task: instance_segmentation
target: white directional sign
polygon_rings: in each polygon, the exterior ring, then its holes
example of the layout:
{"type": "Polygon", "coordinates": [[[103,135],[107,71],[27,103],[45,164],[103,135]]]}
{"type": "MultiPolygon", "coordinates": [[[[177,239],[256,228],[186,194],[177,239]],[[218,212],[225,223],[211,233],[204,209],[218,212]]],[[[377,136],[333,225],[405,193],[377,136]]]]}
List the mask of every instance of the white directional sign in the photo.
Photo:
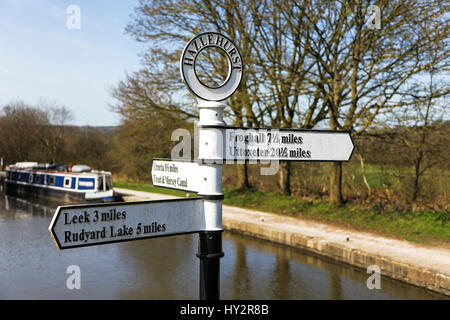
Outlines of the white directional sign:
{"type": "MultiPolygon", "coordinates": [[[[257,128],[225,128],[223,135],[223,160],[267,160],[310,161],[347,161],[350,159],[354,146],[349,132],[344,132],[320,130],[271,129],[257,128]]],[[[208,150],[200,154],[200,159],[207,159],[208,150]]]]}
{"type": "Polygon", "coordinates": [[[206,225],[204,209],[204,200],[200,198],[179,199],[148,201],[121,203],[63,206],[58,207],[49,227],[50,233],[58,249],[64,249],[118,242],[198,232],[206,230],[206,225]]]}
{"type": "Polygon", "coordinates": [[[152,165],[152,181],[155,186],[163,187],[193,192],[199,192],[199,173],[198,164],[193,162],[176,161],[166,160],[158,160],[154,159],[152,165]]]}

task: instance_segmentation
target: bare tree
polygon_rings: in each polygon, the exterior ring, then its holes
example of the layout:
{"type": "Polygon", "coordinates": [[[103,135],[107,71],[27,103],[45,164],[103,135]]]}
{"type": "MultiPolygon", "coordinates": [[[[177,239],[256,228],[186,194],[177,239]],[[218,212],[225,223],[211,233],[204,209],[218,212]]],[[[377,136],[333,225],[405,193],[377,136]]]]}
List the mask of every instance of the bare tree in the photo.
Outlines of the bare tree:
{"type": "Polygon", "coordinates": [[[41,106],[46,114],[48,121],[48,123],[41,126],[41,130],[39,136],[39,140],[43,147],[45,159],[45,162],[56,163],[66,155],[66,143],[65,139],[67,122],[72,119],[72,112],[64,106],[59,106],[47,103],[43,106],[41,106]]]}
{"type": "Polygon", "coordinates": [[[428,170],[437,165],[443,163],[448,163],[450,160],[450,155],[448,149],[449,142],[448,125],[444,120],[448,103],[448,96],[450,91],[449,82],[445,78],[435,79],[435,73],[440,72],[432,67],[429,73],[429,78],[422,82],[416,83],[404,97],[405,103],[411,106],[407,109],[403,109],[403,112],[396,112],[392,114],[391,120],[386,124],[391,126],[385,129],[390,135],[390,141],[400,150],[399,157],[412,166],[414,170],[412,185],[411,201],[416,202],[421,190],[421,181],[423,176],[428,170]]]}
{"type": "MultiPolygon", "coordinates": [[[[141,108],[149,108],[159,111],[163,108],[187,119],[197,117],[196,103],[188,96],[179,76],[178,63],[181,51],[188,40],[201,32],[212,31],[223,32],[235,42],[239,43],[241,54],[245,63],[250,63],[252,47],[251,42],[257,32],[256,27],[250,20],[252,11],[250,7],[259,7],[258,1],[243,2],[239,1],[166,1],[158,0],[154,1],[140,1],[136,8],[134,17],[125,30],[138,41],[150,43],[147,53],[143,57],[144,69],[127,78],[127,83],[121,83],[115,92],[115,96],[121,96],[122,108],[127,109],[137,100],[141,108]],[[163,101],[158,99],[161,94],[165,95],[163,101]],[[242,37],[243,32],[246,31],[246,37],[242,37]]],[[[252,107],[256,96],[254,92],[258,86],[254,82],[255,78],[246,72],[239,91],[230,99],[224,112],[227,123],[238,126],[256,126],[258,118],[252,107]]],[[[223,74],[227,68],[221,68],[224,62],[210,54],[206,54],[205,58],[213,68],[209,72],[209,76],[216,74],[223,74]]],[[[240,187],[249,187],[247,164],[239,166],[238,174],[240,187]]]]}
{"type": "MultiPolygon", "coordinates": [[[[309,49],[315,60],[315,66],[309,74],[310,81],[320,93],[322,101],[328,108],[329,127],[333,130],[347,130],[360,134],[373,125],[375,120],[387,110],[404,105],[400,103],[401,92],[407,87],[408,81],[431,66],[423,60],[424,55],[431,50],[438,39],[446,39],[448,35],[447,23],[444,17],[448,4],[443,1],[377,1],[381,13],[381,29],[370,29],[366,23],[370,1],[313,1],[307,8],[311,26],[307,31],[310,45],[309,49]]],[[[330,175],[330,201],[338,206],[342,203],[342,163],[332,163],[330,175]]],[[[448,58],[448,49],[444,47],[440,52],[439,58],[434,62],[437,67],[448,58]]]]}
{"type": "MultiPolygon", "coordinates": [[[[140,1],[132,21],[126,30],[139,41],[148,42],[151,46],[150,51],[153,57],[160,57],[152,53],[157,49],[165,48],[164,62],[174,66],[165,68],[175,71],[181,50],[188,39],[204,31],[215,31],[224,33],[239,46],[245,66],[244,78],[237,93],[230,98],[225,113],[225,118],[228,123],[237,126],[257,127],[258,126],[311,128],[326,116],[325,104],[321,104],[317,94],[312,101],[306,98],[312,92],[306,88],[305,70],[311,67],[313,59],[307,58],[307,43],[301,30],[307,21],[304,7],[309,1],[303,1],[300,5],[286,1],[241,1],[233,0],[171,1],[158,0],[154,1],[140,1]],[[304,101],[311,101],[311,105],[305,106],[304,101]]],[[[282,163],[279,178],[280,187],[284,194],[290,194],[290,163],[282,163]]],[[[207,55],[206,59],[211,63],[211,74],[222,74],[226,68],[221,68],[224,62],[207,55]]],[[[239,166],[239,187],[249,187],[247,166],[239,166]]],[[[179,79],[175,76],[153,77],[161,81],[174,81],[179,83],[179,79]]],[[[146,79],[148,75],[141,74],[146,79]]]]}
{"type": "MultiPolygon", "coordinates": [[[[230,100],[225,111],[227,123],[239,126],[259,126],[313,128],[327,120],[330,129],[351,131],[360,135],[388,110],[401,106],[400,97],[409,80],[430,66],[422,58],[436,38],[445,39],[448,35],[443,12],[449,6],[443,1],[381,1],[377,4],[381,12],[381,29],[372,29],[367,25],[369,1],[328,1],[322,0],[286,1],[251,0],[246,1],[204,0],[191,1],[155,0],[141,0],[126,31],[137,40],[149,44],[148,52],[143,56],[144,69],[131,76],[117,87],[124,114],[131,112],[140,112],[141,108],[151,108],[156,111],[170,111],[187,118],[196,116],[195,103],[182,97],[178,71],[178,61],[182,48],[189,39],[203,31],[216,31],[226,33],[240,48],[246,67],[241,89],[230,100]]],[[[342,202],[342,164],[334,163],[330,173],[330,201],[339,206],[342,202]]],[[[282,163],[278,182],[284,195],[290,193],[290,164],[282,163]]],[[[205,58],[210,62],[212,75],[223,73],[222,62],[212,55],[205,58]]],[[[240,168],[241,186],[248,186],[246,167],[240,168]]],[[[446,49],[441,49],[437,66],[446,59],[446,49]]]]}
{"type": "Polygon", "coordinates": [[[7,163],[22,161],[39,161],[44,159],[39,151],[39,138],[41,134],[41,128],[49,124],[47,115],[43,110],[29,105],[22,101],[16,101],[8,104],[3,107],[0,119],[0,153],[5,158],[7,163]]]}

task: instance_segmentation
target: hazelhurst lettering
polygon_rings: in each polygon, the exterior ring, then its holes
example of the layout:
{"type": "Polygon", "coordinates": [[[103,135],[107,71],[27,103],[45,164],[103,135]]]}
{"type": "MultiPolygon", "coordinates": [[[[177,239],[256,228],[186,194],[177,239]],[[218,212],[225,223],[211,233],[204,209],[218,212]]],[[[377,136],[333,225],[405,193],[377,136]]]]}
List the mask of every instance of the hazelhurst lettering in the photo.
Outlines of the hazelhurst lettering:
{"type": "Polygon", "coordinates": [[[210,101],[222,101],[227,99],[237,90],[242,79],[243,69],[243,64],[241,56],[238,49],[229,38],[223,35],[213,32],[209,32],[197,36],[189,41],[183,51],[180,61],[180,69],[181,75],[187,87],[194,95],[203,100],[210,101]],[[195,69],[197,58],[202,50],[207,50],[208,47],[213,48],[218,48],[226,54],[229,61],[228,72],[228,78],[218,87],[212,87],[206,86],[199,80],[195,69]]]}
{"type": "Polygon", "coordinates": [[[239,54],[237,49],[231,41],[224,37],[219,34],[212,33],[208,33],[195,38],[186,50],[183,62],[184,65],[193,67],[195,59],[199,53],[203,48],[210,47],[219,47],[226,53],[230,60],[232,69],[242,69],[242,62],[239,54]]]}

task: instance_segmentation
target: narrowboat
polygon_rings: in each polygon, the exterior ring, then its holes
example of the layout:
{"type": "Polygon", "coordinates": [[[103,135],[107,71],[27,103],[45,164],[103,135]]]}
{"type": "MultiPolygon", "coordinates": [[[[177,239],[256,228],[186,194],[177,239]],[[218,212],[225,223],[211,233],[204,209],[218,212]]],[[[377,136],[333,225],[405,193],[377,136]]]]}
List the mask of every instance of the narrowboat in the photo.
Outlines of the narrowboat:
{"type": "Polygon", "coordinates": [[[92,170],[88,165],[75,165],[70,169],[65,165],[40,164],[36,162],[20,162],[6,167],[5,189],[8,194],[37,197],[45,197],[68,202],[109,202],[117,200],[114,193],[111,172],[92,170]]]}

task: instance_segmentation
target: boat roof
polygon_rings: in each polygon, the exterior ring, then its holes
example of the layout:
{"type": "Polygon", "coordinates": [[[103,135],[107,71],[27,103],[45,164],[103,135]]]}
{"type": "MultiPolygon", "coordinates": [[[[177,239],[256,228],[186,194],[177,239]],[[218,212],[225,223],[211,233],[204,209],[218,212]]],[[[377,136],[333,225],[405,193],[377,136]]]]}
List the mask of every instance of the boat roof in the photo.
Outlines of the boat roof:
{"type": "Polygon", "coordinates": [[[78,165],[71,167],[76,169],[76,172],[68,171],[58,171],[57,168],[63,167],[68,169],[68,165],[40,164],[36,162],[18,162],[18,163],[7,166],[6,169],[13,170],[25,170],[29,171],[32,170],[38,173],[50,173],[59,174],[78,175],[101,174],[112,174],[108,171],[104,171],[92,170],[89,166],[83,165],[78,165]],[[78,171],[77,168],[80,169],[84,169],[84,170],[78,171]],[[90,168],[89,172],[85,169],[90,168]]]}

